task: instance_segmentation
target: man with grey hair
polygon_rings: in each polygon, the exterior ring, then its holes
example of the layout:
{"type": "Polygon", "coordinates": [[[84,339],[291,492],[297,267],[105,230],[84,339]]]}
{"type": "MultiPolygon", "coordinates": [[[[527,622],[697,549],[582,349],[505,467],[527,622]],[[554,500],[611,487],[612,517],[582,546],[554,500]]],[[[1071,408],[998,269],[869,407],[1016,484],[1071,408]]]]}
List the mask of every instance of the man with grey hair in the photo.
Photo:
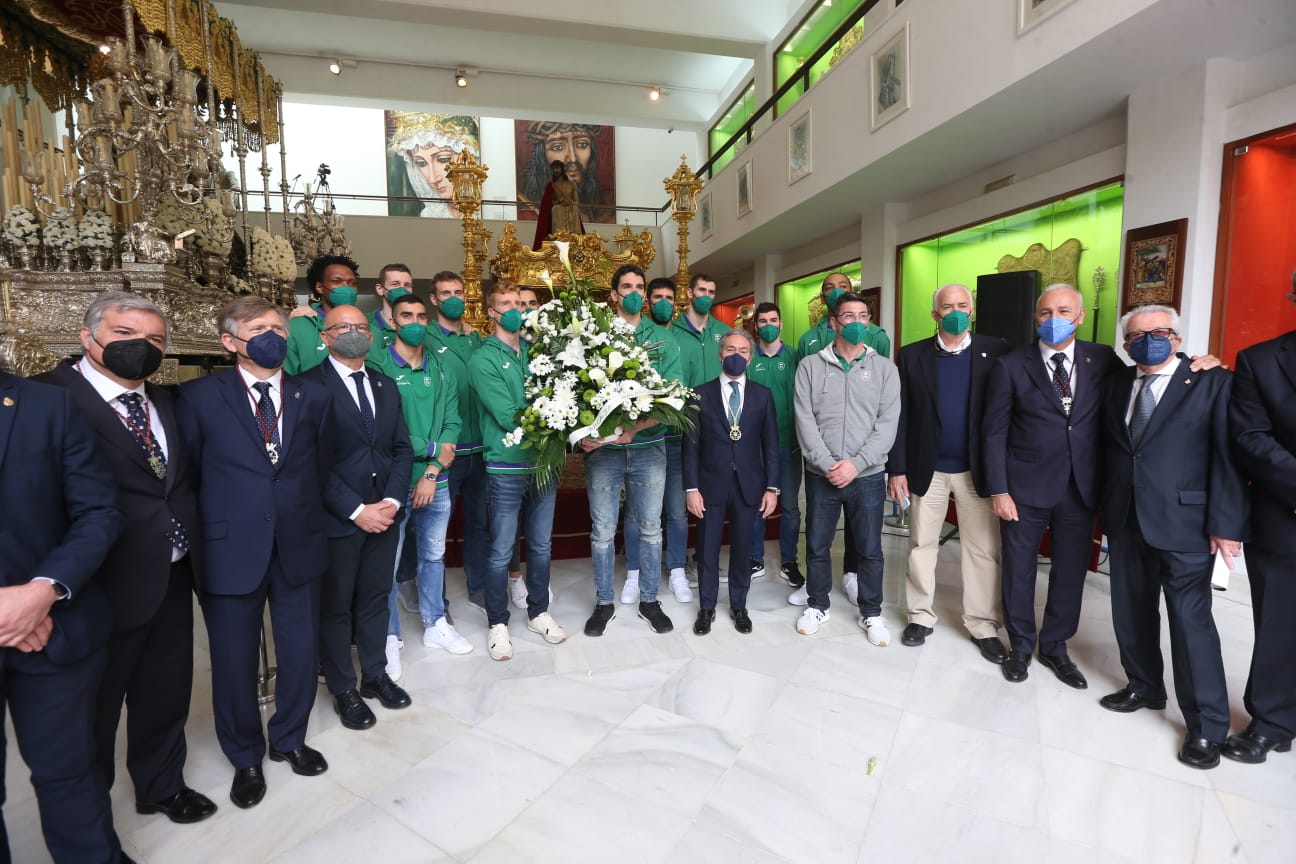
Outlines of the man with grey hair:
{"type": "Polygon", "coordinates": [[[987,380],[993,363],[1010,349],[1003,340],[970,332],[975,313],[971,291],[958,283],[943,286],[933,294],[932,313],[937,335],[902,347],[898,353],[901,405],[897,435],[887,461],[889,496],[904,508],[912,498],[906,592],[908,623],[900,638],[905,646],[921,646],[938,620],[935,611],[936,567],[942,528],[951,497],[954,501],[959,529],[964,626],[986,661],[1002,664],[1007,654],[996,632],[1001,624],[999,523],[990,509],[981,446],[981,425],[987,380]]]}
{"type": "Polygon", "coordinates": [[[112,787],[115,770],[115,744],[124,702],[128,703],[126,763],[140,813],[162,813],[176,823],[198,822],[214,813],[217,807],[204,795],[187,786],[182,776],[187,752],[185,726],[189,714],[193,664],[193,593],[201,578],[201,536],[194,467],[185,436],[181,436],[172,393],[145,380],[159,369],[167,345],[168,325],[162,310],[143,296],[113,290],[100,295],[88,308],[80,336],[84,355],[67,360],[39,379],[65,388],[95,437],[104,471],[118,489],[127,525],[95,574],[95,581],[105,589],[113,615],[104,671],[94,708],[97,770],[106,788],[112,787]]]}
{"type": "Polygon", "coordinates": [[[699,636],[709,633],[714,619],[719,587],[719,557],[726,514],[730,524],[730,554],[728,572],[730,616],[738,633],[751,633],[752,627],[746,604],[751,577],[748,558],[756,514],[767,517],[776,509],[779,492],[779,450],[774,399],[769,389],[747,378],[746,371],[756,348],[754,337],[745,330],[731,329],[719,340],[720,375],[695,388],[696,425],[684,435],[682,450],[683,474],[687,509],[698,521],[699,611],[692,631],[699,636]]]}
{"type": "Polygon", "coordinates": [[[1181,344],[1178,314],[1167,306],[1140,306],[1119,321],[1125,349],[1136,364],[1110,375],[1106,384],[1102,429],[1104,456],[1102,514],[1111,549],[1111,595],[1113,623],[1127,686],[1099,700],[1104,708],[1121,713],[1166,707],[1159,608],[1163,590],[1168,613],[1176,696],[1188,729],[1177,759],[1200,770],[1216,767],[1229,730],[1229,707],[1219,638],[1211,612],[1211,575],[1216,551],[1231,565],[1247,526],[1247,487],[1230,457],[1227,421],[1231,376],[1224,368],[1193,372],[1187,359],[1176,355],[1181,344]]]}

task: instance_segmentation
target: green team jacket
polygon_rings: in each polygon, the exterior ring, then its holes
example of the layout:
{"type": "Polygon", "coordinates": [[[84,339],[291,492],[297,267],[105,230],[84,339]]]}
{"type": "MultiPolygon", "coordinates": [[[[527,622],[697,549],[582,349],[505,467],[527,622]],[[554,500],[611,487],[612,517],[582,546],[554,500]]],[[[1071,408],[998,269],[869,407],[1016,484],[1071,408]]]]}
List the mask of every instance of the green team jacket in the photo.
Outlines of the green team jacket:
{"type": "MultiPolygon", "coordinates": [[[[827,317],[801,336],[796,351],[798,357],[803,358],[818,352],[835,340],[835,331],[829,326],[827,317]]],[[[889,358],[891,346],[889,337],[883,329],[870,322],[866,327],[864,344],[883,356],[889,358]]]]}
{"type": "Polygon", "coordinates": [[[721,338],[732,328],[713,317],[709,317],[704,329],[698,332],[689,321],[686,314],[681,314],[673,321],[670,328],[679,346],[683,382],[689,387],[695,389],[704,383],[718,377],[721,371],[721,363],[719,352],[721,338]]]}
{"type": "Polygon", "coordinates": [[[397,337],[395,328],[383,317],[381,307],[370,313],[370,321],[372,340],[371,357],[375,357],[385,352],[389,347],[395,343],[397,337]]]}
{"type": "Polygon", "coordinates": [[[477,412],[480,424],[486,471],[493,474],[530,474],[534,472],[534,452],[519,445],[509,447],[504,444],[503,438],[517,427],[516,414],[526,405],[525,382],[528,369],[527,344],[524,339],[516,352],[492,334],[474,353],[468,365],[471,384],[477,395],[477,412]]]}
{"type": "MultiPolygon", "coordinates": [[[[668,329],[660,327],[653,322],[645,315],[641,319],[635,334],[636,342],[640,347],[657,346],[648,350],[653,367],[667,380],[677,382],[681,380],[679,348],[668,329]]],[[[675,431],[658,423],[639,431],[629,445],[606,445],[615,449],[637,448],[654,445],[664,441],[668,431],[675,431]]]]}
{"type": "Polygon", "coordinates": [[[325,318],[321,307],[315,306],[316,314],[312,316],[304,316],[291,319],[289,323],[288,350],[284,366],[284,372],[295,375],[308,371],[321,363],[328,355],[327,347],[323,343],[321,336],[325,318]]]}
{"type": "Polygon", "coordinates": [[[478,332],[462,333],[444,330],[434,322],[429,325],[424,348],[434,355],[448,382],[452,384],[456,392],[461,425],[456,448],[456,458],[482,452],[482,437],[476,397],[468,368],[469,360],[484,340],[478,332]]]}
{"type": "MultiPolygon", "coordinates": [[[[447,379],[434,355],[425,348],[421,365],[414,369],[399,355],[394,346],[376,355],[371,353],[365,364],[387,375],[396,382],[414,454],[414,459],[410,486],[414,487],[428,469],[430,459],[436,456],[442,444],[457,441],[461,426],[456,389],[447,379]]],[[[438,476],[437,487],[442,488],[448,485],[448,472],[442,471],[438,476]]]]}
{"type": "Polygon", "coordinates": [[[771,356],[765,355],[759,345],[755,356],[747,368],[748,379],[766,386],[773,395],[776,411],[776,420],[780,447],[796,447],[798,443],[796,438],[794,404],[796,367],[800,357],[787,343],[781,343],[778,354],[771,356]]]}

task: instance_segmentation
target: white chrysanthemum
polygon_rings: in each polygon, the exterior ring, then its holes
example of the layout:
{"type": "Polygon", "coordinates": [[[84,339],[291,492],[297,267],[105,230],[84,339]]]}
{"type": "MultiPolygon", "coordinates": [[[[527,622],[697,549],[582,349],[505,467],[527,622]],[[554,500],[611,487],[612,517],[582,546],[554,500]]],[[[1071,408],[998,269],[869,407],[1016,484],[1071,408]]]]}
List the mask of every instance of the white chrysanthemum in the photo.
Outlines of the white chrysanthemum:
{"type": "Polygon", "coordinates": [[[6,213],[3,220],[3,233],[5,238],[16,245],[25,246],[37,245],[39,241],[39,226],[32,212],[21,204],[11,208],[6,213]]]}
{"type": "Polygon", "coordinates": [[[552,373],[555,367],[551,358],[543,354],[531,358],[529,369],[533,376],[544,376],[552,373]]]}
{"type": "Polygon", "coordinates": [[[521,444],[525,435],[524,430],[520,427],[516,427],[514,430],[506,434],[502,440],[503,446],[508,447],[514,447],[521,444]]]}

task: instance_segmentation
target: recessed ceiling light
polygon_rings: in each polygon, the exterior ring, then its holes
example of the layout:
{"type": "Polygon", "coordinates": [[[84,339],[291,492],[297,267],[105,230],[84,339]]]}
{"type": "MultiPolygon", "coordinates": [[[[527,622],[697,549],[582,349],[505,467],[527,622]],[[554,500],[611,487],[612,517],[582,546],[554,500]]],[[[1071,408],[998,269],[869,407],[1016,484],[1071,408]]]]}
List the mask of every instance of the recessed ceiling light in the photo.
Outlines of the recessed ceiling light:
{"type": "Polygon", "coordinates": [[[466,71],[462,69],[456,70],[455,79],[455,83],[458,88],[466,88],[468,85],[468,81],[466,71]]]}
{"type": "Polygon", "coordinates": [[[335,60],[329,64],[328,68],[331,73],[335,75],[340,75],[342,68],[341,60],[335,60]]]}

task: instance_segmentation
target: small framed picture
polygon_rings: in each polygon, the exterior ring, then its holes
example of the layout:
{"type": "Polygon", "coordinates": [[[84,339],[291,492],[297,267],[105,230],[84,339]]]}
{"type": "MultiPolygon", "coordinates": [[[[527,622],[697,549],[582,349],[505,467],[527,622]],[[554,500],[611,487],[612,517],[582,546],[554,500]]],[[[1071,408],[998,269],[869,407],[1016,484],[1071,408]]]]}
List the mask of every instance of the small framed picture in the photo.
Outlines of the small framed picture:
{"type": "Polygon", "coordinates": [[[871,58],[871,130],[876,130],[910,108],[909,71],[909,24],[906,20],[903,27],[885,42],[871,58]]]}
{"type": "Polygon", "coordinates": [[[1017,32],[1019,36],[1066,6],[1071,4],[1075,0],[1018,0],[1018,23],[1017,32]]]}
{"type": "Polygon", "coordinates": [[[811,174],[813,169],[812,162],[811,109],[807,111],[789,125],[788,136],[788,181],[790,185],[811,174]]]}
{"type": "Polygon", "coordinates": [[[753,208],[753,195],[752,160],[748,159],[737,168],[737,216],[741,217],[750,213],[753,208]]]}
{"type": "Polygon", "coordinates": [[[699,214],[701,234],[701,239],[706,240],[712,235],[713,231],[712,195],[710,191],[701,196],[699,204],[699,214]]]}
{"type": "Polygon", "coordinates": [[[1122,314],[1140,305],[1157,304],[1180,309],[1183,274],[1182,267],[1188,220],[1182,219],[1129,230],[1126,235],[1124,271],[1124,287],[1121,305],[1122,314]]]}

